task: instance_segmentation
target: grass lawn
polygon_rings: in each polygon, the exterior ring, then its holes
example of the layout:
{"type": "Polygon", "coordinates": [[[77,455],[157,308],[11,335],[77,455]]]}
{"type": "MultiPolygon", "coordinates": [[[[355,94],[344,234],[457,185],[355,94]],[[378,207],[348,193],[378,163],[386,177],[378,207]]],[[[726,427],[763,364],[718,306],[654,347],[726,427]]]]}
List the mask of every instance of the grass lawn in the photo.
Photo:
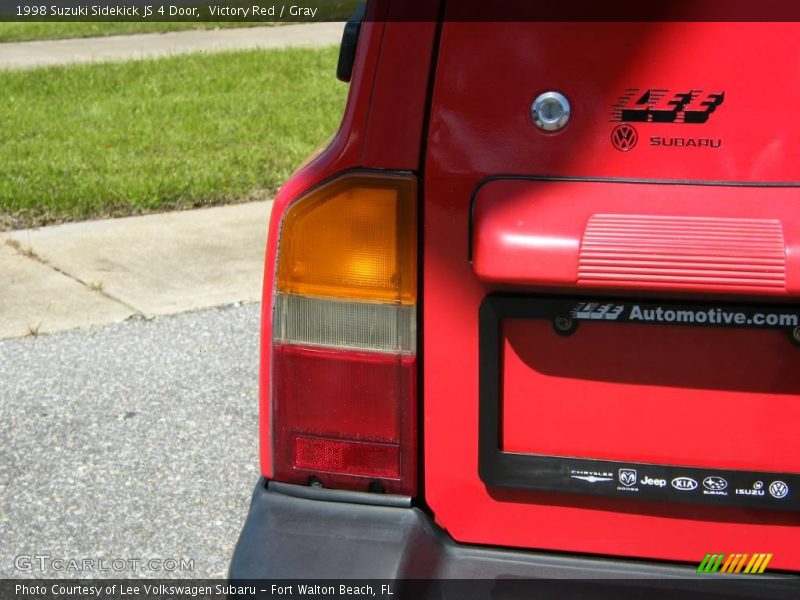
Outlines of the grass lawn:
{"type": "Polygon", "coordinates": [[[0,227],[22,227],[62,221],[156,211],[237,201],[273,192],[314,147],[336,130],[342,113],[348,87],[335,79],[337,48],[254,51],[184,56],[154,60],[0,72],[0,212],[0,227]]]}
{"type": "Polygon", "coordinates": [[[169,31],[177,31],[193,29],[209,29],[233,27],[245,27],[275,25],[274,22],[150,22],[132,22],[0,22],[0,42],[9,42],[33,40],[58,39],[101,36],[122,35],[144,33],[161,33],[169,31]]]}

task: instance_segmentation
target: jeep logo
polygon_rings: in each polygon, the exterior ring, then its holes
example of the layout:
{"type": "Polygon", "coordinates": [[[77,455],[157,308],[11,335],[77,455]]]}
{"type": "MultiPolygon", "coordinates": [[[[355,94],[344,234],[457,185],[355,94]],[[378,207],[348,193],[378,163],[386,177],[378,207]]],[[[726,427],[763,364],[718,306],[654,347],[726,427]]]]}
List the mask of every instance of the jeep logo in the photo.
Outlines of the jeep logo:
{"type": "Polygon", "coordinates": [[[696,489],[698,485],[697,481],[691,478],[687,477],[678,477],[673,479],[671,483],[674,488],[681,491],[690,491],[696,489]]]}
{"type": "Polygon", "coordinates": [[[654,486],[662,488],[667,485],[667,480],[659,478],[660,479],[655,479],[651,477],[645,476],[640,481],[640,485],[654,486]]]}

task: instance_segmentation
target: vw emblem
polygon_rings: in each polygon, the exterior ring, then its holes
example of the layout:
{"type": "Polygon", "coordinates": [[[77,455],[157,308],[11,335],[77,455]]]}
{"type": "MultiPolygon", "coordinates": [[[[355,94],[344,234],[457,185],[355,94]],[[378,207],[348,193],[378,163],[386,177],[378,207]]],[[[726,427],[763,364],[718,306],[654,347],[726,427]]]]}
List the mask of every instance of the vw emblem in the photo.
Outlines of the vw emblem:
{"type": "Polygon", "coordinates": [[[612,130],[611,139],[613,146],[619,151],[626,152],[634,148],[638,141],[638,133],[634,127],[625,123],[624,123],[617,126],[612,130]]]}
{"type": "Polygon", "coordinates": [[[789,491],[787,484],[781,481],[775,481],[770,484],[769,489],[770,494],[774,497],[779,499],[784,497],[788,495],[789,491]]]}

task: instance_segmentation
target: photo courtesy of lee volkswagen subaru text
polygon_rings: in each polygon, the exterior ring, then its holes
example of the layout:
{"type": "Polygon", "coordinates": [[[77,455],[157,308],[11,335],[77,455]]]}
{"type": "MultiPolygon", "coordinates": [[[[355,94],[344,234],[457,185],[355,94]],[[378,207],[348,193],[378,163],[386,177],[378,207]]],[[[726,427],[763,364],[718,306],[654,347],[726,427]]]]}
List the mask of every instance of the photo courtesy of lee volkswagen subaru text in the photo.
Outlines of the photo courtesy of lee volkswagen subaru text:
{"type": "Polygon", "coordinates": [[[800,217],[800,23],[706,19],[720,3],[676,4],[705,14],[702,20],[543,20],[539,2],[402,2],[372,1],[346,25],[337,75],[351,86],[341,128],[331,143],[285,183],[271,214],[264,283],[261,349],[261,472],[231,567],[231,578],[518,579],[608,579],[609,585],[582,589],[580,597],[614,597],[626,580],[655,580],[676,594],[731,583],[739,597],[797,597],[800,566],[800,217]]]}

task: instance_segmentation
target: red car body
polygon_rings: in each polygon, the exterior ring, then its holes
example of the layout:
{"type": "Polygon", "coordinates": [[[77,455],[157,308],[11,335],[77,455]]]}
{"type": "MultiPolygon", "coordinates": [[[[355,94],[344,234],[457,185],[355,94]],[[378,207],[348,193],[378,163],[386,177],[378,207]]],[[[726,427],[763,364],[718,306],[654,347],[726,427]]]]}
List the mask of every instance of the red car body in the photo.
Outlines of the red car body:
{"type": "MultiPolygon", "coordinates": [[[[800,93],[797,22],[539,22],[534,4],[494,2],[491,21],[468,17],[453,3],[370,2],[359,36],[347,106],[339,132],[328,147],[285,183],[272,208],[264,283],[261,378],[261,469],[266,482],[405,499],[453,544],[466,548],[514,549],[534,556],[589,557],[678,569],[668,576],[693,573],[706,553],[770,553],[769,572],[800,572],[800,350],[797,346],[800,282],[800,121],[793,106],[800,93]],[[276,330],[276,300],[282,293],[280,258],[293,205],[331,186],[366,186],[384,177],[414,199],[416,278],[411,301],[389,300],[416,310],[416,344],[410,352],[383,353],[388,370],[373,379],[344,365],[377,357],[366,350],[333,359],[313,344],[299,348],[330,364],[325,381],[315,381],[317,365],[303,366],[276,330]],[[340,416],[335,404],[382,380],[396,385],[392,407],[359,425],[340,416]],[[330,432],[306,440],[293,426],[321,427],[303,390],[311,389],[326,413],[318,418],[381,431],[380,418],[400,420],[377,438],[354,430],[349,442],[329,441],[330,432]],[[568,123],[554,132],[537,127],[530,110],[537,96],[553,90],[569,99],[568,123]],[[333,392],[339,371],[369,383],[333,392]],[[336,472],[336,463],[363,450],[358,468],[336,472]],[[305,403],[299,416],[281,394],[305,403]]],[[[276,576],[274,571],[261,571],[246,528],[231,574],[276,576]]]]}

